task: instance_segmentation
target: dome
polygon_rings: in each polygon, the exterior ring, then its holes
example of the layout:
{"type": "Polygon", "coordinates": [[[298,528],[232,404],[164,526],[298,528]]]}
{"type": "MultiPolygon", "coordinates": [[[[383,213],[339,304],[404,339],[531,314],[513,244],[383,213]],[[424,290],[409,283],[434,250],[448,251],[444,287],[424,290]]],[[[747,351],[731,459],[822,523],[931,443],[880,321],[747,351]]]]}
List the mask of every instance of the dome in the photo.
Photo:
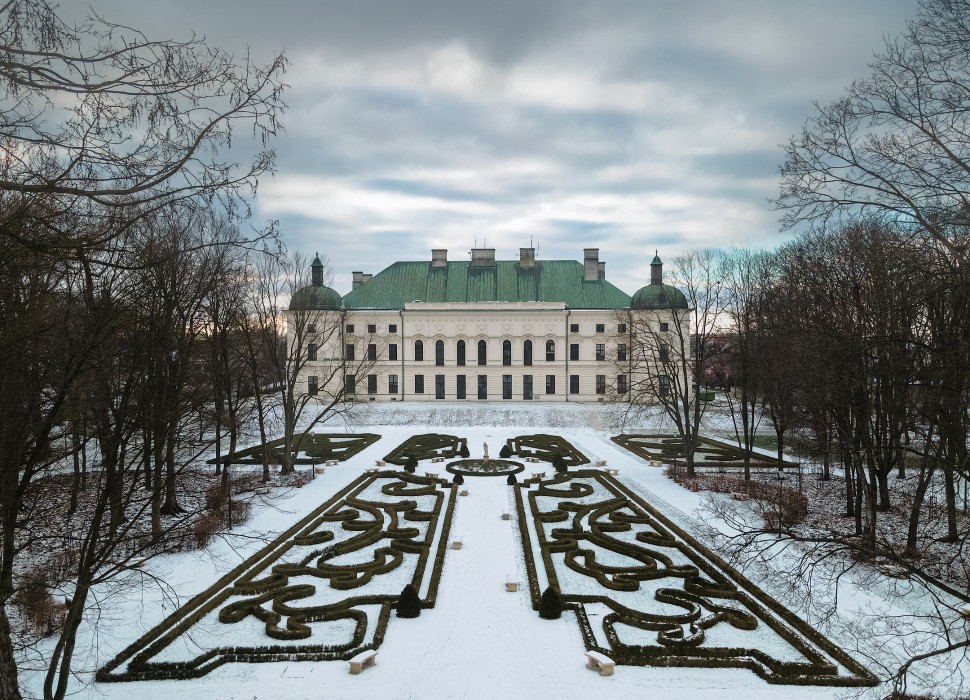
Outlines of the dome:
{"type": "Polygon", "coordinates": [[[657,310],[677,308],[684,309],[690,308],[684,293],[675,287],[664,284],[650,284],[643,287],[632,296],[630,308],[634,310],[657,310]]]}
{"type": "Polygon", "coordinates": [[[342,305],[342,298],[335,290],[324,285],[311,285],[300,289],[292,296],[289,306],[290,310],[307,309],[340,309],[342,305]]]}

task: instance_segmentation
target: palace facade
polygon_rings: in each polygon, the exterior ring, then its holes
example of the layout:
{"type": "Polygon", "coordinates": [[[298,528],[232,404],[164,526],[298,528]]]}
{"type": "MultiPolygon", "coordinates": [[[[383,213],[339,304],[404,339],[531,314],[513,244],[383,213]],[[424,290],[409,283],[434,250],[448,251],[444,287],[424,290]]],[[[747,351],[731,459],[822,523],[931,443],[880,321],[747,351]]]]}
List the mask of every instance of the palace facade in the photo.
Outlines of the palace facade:
{"type": "Polygon", "coordinates": [[[431,260],[397,262],[375,275],[353,272],[353,289],[343,297],[322,283],[322,264],[316,258],[312,270],[313,284],[295,293],[288,312],[289,352],[301,354],[298,385],[311,394],[334,395],[335,382],[345,393],[344,399],[363,401],[601,401],[626,395],[629,388],[633,337],[629,314],[649,312],[658,324],[674,323],[674,309],[688,308],[682,292],[662,283],[662,264],[657,256],[651,265],[651,284],[630,296],[608,281],[597,248],[585,248],[582,263],[571,260],[537,260],[534,248],[521,248],[518,260],[496,260],[494,248],[474,248],[467,260],[449,260],[447,250],[432,250],[431,260]]]}

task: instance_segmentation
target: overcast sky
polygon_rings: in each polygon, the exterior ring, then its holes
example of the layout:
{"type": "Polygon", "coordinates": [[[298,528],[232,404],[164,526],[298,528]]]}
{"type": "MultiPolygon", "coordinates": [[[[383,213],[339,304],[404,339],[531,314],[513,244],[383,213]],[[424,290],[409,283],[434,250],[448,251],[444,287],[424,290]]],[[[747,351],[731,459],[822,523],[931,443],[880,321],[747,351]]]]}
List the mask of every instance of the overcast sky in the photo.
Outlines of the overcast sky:
{"type": "Polygon", "coordinates": [[[915,0],[743,0],[716,2],[640,0],[344,0],[91,0],[91,6],[106,18],[142,29],[152,38],[184,38],[192,30],[225,49],[262,55],[285,48],[290,61],[284,135],[277,141],[278,173],[261,183],[254,211],[255,224],[278,218],[289,248],[329,256],[339,293],[349,292],[351,270],[377,273],[395,260],[427,260],[433,247],[448,248],[450,260],[465,259],[473,245],[495,247],[499,259],[512,259],[532,241],[540,259],[582,259],[583,247],[598,247],[609,279],[630,294],[649,280],[649,262],[656,248],[665,259],[692,248],[741,244],[772,247],[784,239],[768,200],[776,194],[782,143],[798,131],[817,103],[838,98],[850,81],[863,76],[884,35],[897,35],[916,11],[915,0]]]}

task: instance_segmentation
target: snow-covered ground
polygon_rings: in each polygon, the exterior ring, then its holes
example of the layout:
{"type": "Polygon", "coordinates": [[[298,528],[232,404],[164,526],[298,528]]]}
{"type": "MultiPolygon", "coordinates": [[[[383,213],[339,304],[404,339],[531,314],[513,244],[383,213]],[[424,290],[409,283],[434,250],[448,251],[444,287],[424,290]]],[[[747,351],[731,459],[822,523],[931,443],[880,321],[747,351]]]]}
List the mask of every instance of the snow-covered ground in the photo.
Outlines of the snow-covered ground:
{"type": "MultiPolygon", "coordinates": [[[[466,438],[473,456],[479,456],[484,442],[494,457],[508,438],[538,432],[562,435],[594,461],[603,459],[619,471],[618,479],[690,533],[703,533],[700,506],[705,495],[687,491],[608,439],[621,430],[608,406],[572,404],[547,404],[516,406],[439,403],[364,406],[351,424],[328,424],[316,430],[371,432],[383,435],[379,441],[302,488],[279,494],[268,505],[255,505],[251,521],[201,551],[156,558],[147,564],[145,574],[97,590],[101,614],[90,616],[79,634],[77,674],[72,697],[153,700],[172,699],[249,700],[304,698],[582,698],[586,697],[742,700],[813,699],[840,697],[858,690],[770,685],[748,670],[618,667],[613,677],[603,677],[585,667],[584,646],[572,612],[555,621],[542,620],[532,611],[515,520],[501,520],[502,511],[515,512],[510,490],[502,477],[465,477],[469,495],[458,499],[451,535],[463,539],[461,550],[448,549],[435,608],[410,621],[392,617],[375,667],[352,677],[345,661],[243,664],[229,662],[199,680],[93,684],[93,672],[169,614],[351,482],[407,438],[416,433],[443,432],[466,438]],[[505,590],[510,579],[522,584],[515,594],[505,590]]],[[[844,609],[885,606],[882,590],[851,589],[842,602],[844,609]]],[[[42,675],[25,669],[28,691],[41,696],[42,675]]],[[[784,602],[783,592],[748,570],[755,582],[784,602]]],[[[862,639],[832,638],[850,653],[862,639]]],[[[900,609],[920,607],[910,599],[900,609]]]]}

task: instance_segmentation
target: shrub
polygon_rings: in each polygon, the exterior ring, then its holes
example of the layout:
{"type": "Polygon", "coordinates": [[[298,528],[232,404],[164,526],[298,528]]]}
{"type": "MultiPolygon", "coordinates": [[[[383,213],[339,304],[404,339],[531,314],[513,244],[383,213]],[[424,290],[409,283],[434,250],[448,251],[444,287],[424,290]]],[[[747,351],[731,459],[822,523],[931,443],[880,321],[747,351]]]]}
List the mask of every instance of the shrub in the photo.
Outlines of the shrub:
{"type": "Polygon", "coordinates": [[[50,636],[62,627],[66,617],[67,603],[59,603],[55,601],[48,588],[49,584],[48,570],[38,567],[29,572],[21,581],[21,585],[15,593],[14,602],[21,610],[25,619],[34,631],[44,637],[50,636]]]}
{"type": "Polygon", "coordinates": [[[561,453],[556,453],[553,459],[552,464],[557,472],[567,472],[567,466],[564,458],[561,453]]]}
{"type": "Polygon", "coordinates": [[[223,524],[223,514],[219,511],[213,511],[203,514],[196,522],[194,528],[194,536],[196,545],[199,549],[205,547],[216,533],[220,531],[223,524]]]}
{"type": "Polygon", "coordinates": [[[462,475],[460,474],[456,474],[453,478],[453,483],[458,484],[460,485],[464,483],[464,479],[462,475]]]}
{"type": "Polygon", "coordinates": [[[542,594],[540,601],[540,605],[539,614],[542,619],[560,619],[563,609],[561,597],[558,592],[550,585],[542,594]]]}
{"type": "Polygon", "coordinates": [[[404,466],[405,471],[410,473],[414,473],[418,465],[418,461],[415,456],[412,454],[408,456],[404,466]]]}
{"type": "Polygon", "coordinates": [[[467,458],[470,457],[470,452],[468,448],[466,443],[463,443],[459,451],[459,455],[463,458],[467,458]]]}
{"type": "Polygon", "coordinates": [[[406,584],[399,597],[396,610],[397,616],[403,618],[415,618],[419,616],[421,612],[421,601],[416,590],[412,584],[406,584]]]}
{"type": "Polygon", "coordinates": [[[515,485],[517,482],[516,476],[513,474],[509,474],[507,480],[507,484],[511,486],[511,485],[515,485]]]}
{"type": "Polygon", "coordinates": [[[235,526],[243,524],[249,519],[252,504],[248,501],[237,500],[233,500],[231,507],[231,524],[235,526]]]}
{"type": "Polygon", "coordinates": [[[212,485],[207,488],[205,492],[205,509],[209,511],[219,511],[225,506],[228,498],[227,490],[221,482],[212,485]]]}
{"type": "Polygon", "coordinates": [[[500,458],[506,459],[512,456],[512,452],[510,446],[506,443],[501,449],[499,454],[500,458]]]}

